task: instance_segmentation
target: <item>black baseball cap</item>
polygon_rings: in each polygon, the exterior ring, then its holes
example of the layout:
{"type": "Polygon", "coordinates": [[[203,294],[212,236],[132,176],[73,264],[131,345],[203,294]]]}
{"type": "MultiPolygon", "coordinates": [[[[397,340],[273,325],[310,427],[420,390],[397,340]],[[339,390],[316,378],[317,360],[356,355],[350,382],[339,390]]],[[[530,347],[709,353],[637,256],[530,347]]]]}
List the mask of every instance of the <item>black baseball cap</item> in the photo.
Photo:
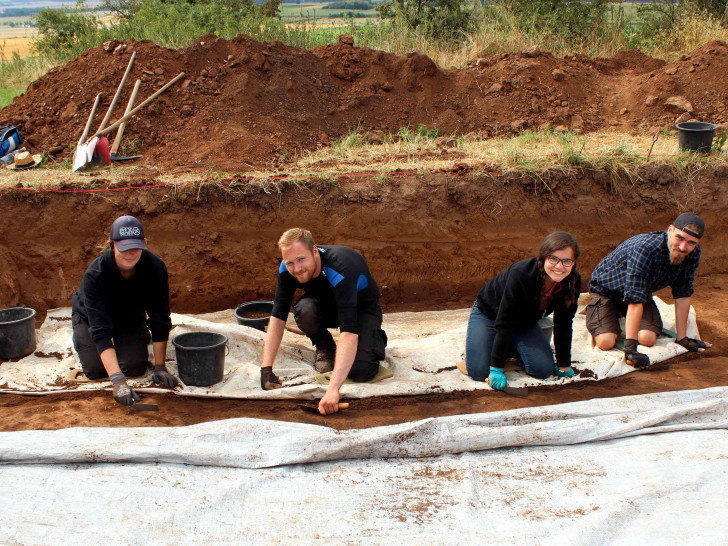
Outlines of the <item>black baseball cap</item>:
{"type": "Polygon", "coordinates": [[[126,215],[115,220],[111,227],[110,238],[114,242],[115,246],[120,252],[124,252],[134,249],[146,249],[142,224],[138,219],[132,216],[126,215]]]}
{"type": "Polygon", "coordinates": [[[697,215],[691,212],[687,212],[679,215],[673,223],[672,225],[676,228],[698,239],[702,238],[705,229],[705,225],[702,219],[697,215]],[[697,231],[685,227],[689,225],[693,225],[697,227],[697,231]]]}

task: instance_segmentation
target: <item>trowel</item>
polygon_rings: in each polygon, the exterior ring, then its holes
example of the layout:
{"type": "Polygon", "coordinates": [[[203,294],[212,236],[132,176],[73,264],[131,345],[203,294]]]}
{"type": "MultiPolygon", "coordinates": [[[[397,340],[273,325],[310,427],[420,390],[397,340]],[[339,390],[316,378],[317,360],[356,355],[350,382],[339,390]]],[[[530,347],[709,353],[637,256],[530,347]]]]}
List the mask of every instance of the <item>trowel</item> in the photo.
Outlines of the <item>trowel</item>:
{"type": "MultiPolygon", "coordinates": [[[[317,405],[313,406],[306,404],[298,404],[299,409],[312,414],[321,415],[317,405]]],[[[349,402],[338,403],[338,409],[340,410],[349,408],[349,402]]]]}
{"type": "Polygon", "coordinates": [[[154,403],[143,403],[137,402],[130,407],[130,409],[139,412],[143,411],[147,411],[158,412],[159,410],[158,404],[154,403]]]}

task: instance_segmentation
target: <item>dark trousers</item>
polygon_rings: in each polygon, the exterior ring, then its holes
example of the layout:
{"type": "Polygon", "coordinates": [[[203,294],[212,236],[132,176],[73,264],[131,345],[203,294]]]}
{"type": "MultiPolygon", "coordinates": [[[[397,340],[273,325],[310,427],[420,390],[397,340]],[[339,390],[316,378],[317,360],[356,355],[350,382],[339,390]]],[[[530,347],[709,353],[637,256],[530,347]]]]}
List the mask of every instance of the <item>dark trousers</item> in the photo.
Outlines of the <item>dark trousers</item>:
{"type": "MultiPolygon", "coordinates": [[[[149,365],[149,357],[148,346],[151,340],[151,335],[144,321],[132,329],[127,331],[113,333],[114,346],[119,366],[125,376],[134,377],[145,375],[149,365]]],[[[73,333],[73,346],[81,361],[83,372],[91,380],[107,378],[108,374],[102,363],[99,353],[91,336],[88,321],[77,313],[72,313],[73,333]]]]}
{"type": "MultiPolygon", "coordinates": [[[[387,342],[386,334],[381,328],[383,316],[381,308],[377,301],[357,309],[358,343],[354,362],[348,376],[352,381],[364,382],[373,379],[379,371],[379,362],[385,358],[385,350],[387,342]]],[[[297,325],[319,350],[334,349],[335,345],[328,328],[339,328],[337,309],[334,305],[323,305],[315,297],[304,295],[295,304],[293,310],[297,325]]]]}

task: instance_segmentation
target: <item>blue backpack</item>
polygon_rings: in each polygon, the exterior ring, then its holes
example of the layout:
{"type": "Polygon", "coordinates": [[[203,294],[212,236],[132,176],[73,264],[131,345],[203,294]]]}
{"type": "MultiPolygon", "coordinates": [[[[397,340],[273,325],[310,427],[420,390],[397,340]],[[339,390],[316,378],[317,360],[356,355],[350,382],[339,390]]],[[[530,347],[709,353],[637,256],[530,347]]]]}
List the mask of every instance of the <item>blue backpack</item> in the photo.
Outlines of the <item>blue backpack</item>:
{"type": "Polygon", "coordinates": [[[18,148],[22,142],[22,139],[18,130],[15,126],[4,126],[0,128],[0,157],[4,156],[18,148]]]}

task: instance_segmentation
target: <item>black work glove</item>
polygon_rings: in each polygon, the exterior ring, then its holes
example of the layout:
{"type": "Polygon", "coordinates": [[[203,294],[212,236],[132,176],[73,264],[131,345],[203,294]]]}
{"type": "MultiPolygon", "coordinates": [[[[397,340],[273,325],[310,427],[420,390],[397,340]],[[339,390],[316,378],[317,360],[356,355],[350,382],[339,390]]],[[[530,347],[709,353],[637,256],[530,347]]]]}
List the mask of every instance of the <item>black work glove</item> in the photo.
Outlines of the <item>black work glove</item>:
{"type": "Polygon", "coordinates": [[[264,390],[268,390],[275,389],[283,387],[282,386],[278,377],[274,374],[272,370],[272,366],[268,366],[264,367],[261,367],[261,388],[264,390]]]}
{"type": "Polygon", "coordinates": [[[626,358],[636,368],[648,368],[651,364],[649,357],[646,355],[637,351],[638,341],[634,339],[625,339],[624,345],[626,358]]]}
{"type": "Polygon", "coordinates": [[[119,372],[110,376],[110,380],[113,388],[113,398],[118,403],[125,406],[131,406],[140,400],[139,395],[130,388],[126,382],[126,379],[123,373],[119,372]]]}
{"type": "Polygon", "coordinates": [[[170,389],[174,389],[178,383],[178,379],[174,376],[170,374],[167,370],[165,365],[155,365],[153,373],[151,377],[152,381],[157,385],[159,385],[164,388],[170,389]]]}
{"type": "Polygon", "coordinates": [[[686,336],[676,342],[691,352],[698,352],[699,349],[703,349],[708,348],[707,344],[701,340],[690,338],[686,336]]]}

